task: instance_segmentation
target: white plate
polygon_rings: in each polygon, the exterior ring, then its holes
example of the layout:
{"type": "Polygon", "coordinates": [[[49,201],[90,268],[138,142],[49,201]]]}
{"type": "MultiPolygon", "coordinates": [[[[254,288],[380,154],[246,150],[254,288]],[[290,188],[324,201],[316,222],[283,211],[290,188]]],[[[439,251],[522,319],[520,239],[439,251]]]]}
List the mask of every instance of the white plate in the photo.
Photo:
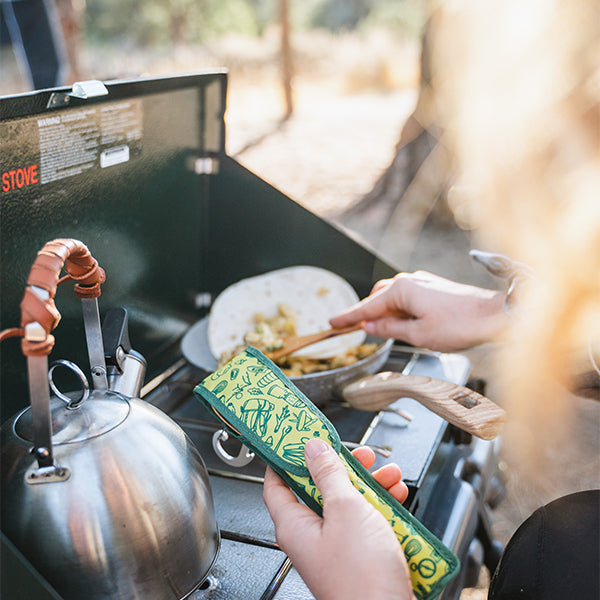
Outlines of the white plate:
{"type": "Polygon", "coordinates": [[[188,362],[209,372],[216,370],[217,366],[217,361],[211,352],[208,343],[207,335],[208,323],[208,318],[204,318],[193,325],[186,333],[182,339],[181,344],[181,350],[183,355],[188,362]]]}

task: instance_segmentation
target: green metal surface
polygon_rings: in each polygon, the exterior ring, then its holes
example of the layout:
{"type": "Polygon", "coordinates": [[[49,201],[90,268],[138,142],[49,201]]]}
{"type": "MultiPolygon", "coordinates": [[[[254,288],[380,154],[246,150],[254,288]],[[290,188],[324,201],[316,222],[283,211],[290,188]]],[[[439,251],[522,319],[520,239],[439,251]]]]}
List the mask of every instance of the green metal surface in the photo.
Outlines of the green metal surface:
{"type": "MultiPolygon", "coordinates": [[[[101,315],[114,305],[125,306],[130,312],[131,339],[150,364],[149,376],[164,367],[164,362],[170,360],[169,348],[176,349],[176,341],[196,317],[194,313],[194,299],[201,287],[204,243],[199,234],[206,202],[206,176],[194,173],[193,161],[209,154],[224,154],[224,111],[226,87],[226,74],[214,74],[109,85],[109,94],[88,104],[74,100],[68,108],[29,114],[22,107],[40,111],[50,94],[43,92],[14,99],[0,99],[0,140],[1,206],[0,269],[2,279],[0,328],[19,326],[21,301],[30,267],[43,244],[55,238],[77,238],[85,243],[108,275],[99,300],[101,315]],[[98,109],[116,107],[117,111],[135,111],[132,124],[122,129],[130,136],[135,126],[139,131],[138,140],[103,143],[114,146],[126,143],[130,148],[130,160],[102,169],[98,157],[84,165],[70,168],[75,173],[42,183],[43,160],[55,159],[65,165],[72,148],[57,143],[54,149],[43,148],[41,119],[60,119],[68,124],[80,118],[79,129],[98,127],[98,109]],[[16,170],[33,165],[37,168],[37,182],[27,185],[13,175],[16,170]]],[[[80,306],[69,282],[60,286],[55,300],[63,319],[55,331],[56,345],[49,359],[68,358],[88,370],[80,306]]],[[[18,340],[8,340],[2,344],[2,422],[28,403],[25,366],[18,340]]],[[[75,143],[81,143],[73,126],[68,133],[75,143]]],[[[87,144],[98,141],[102,134],[88,136],[87,144]]]]}
{"type": "MultiPolygon", "coordinates": [[[[116,305],[129,310],[130,335],[134,348],[148,359],[148,380],[180,358],[179,341],[189,326],[207,314],[210,299],[237,280],[281,267],[303,264],[327,268],[347,279],[361,296],[368,294],[374,282],[395,272],[372,253],[250,172],[226,154],[224,120],[227,74],[216,72],[188,76],[107,84],[109,95],[87,100],[72,99],[65,108],[46,108],[55,89],[0,100],[0,329],[20,326],[20,303],[35,255],[47,241],[57,238],[77,238],[85,243],[108,275],[99,300],[101,315],[116,305]],[[127,160],[102,166],[102,153],[121,152],[119,146],[127,146],[127,160]],[[62,146],[60,137],[48,143],[47,131],[61,132],[64,125],[70,143],[62,146]],[[56,160],[63,170],[48,181],[48,160],[56,160]],[[103,121],[106,110],[117,115],[107,126],[103,121]],[[70,151],[85,164],[69,164],[70,151]],[[85,131],[80,137],[79,122],[85,131]]],[[[63,318],[54,332],[56,344],[48,359],[67,358],[89,372],[80,305],[69,282],[59,286],[55,302],[63,318]]],[[[1,343],[1,423],[29,404],[25,357],[21,355],[19,338],[1,343]]],[[[26,564],[3,535],[2,544],[2,597],[46,600],[58,597],[42,585],[36,586],[26,564]]]]}
{"type": "Polygon", "coordinates": [[[0,580],[0,597],[4,600],[60,600],[61,596],[43,579],[30,563],[4,534],[0,532],[0,555],[1,559],[0,580]]]}
{"type": "Polygon", "coordinates": [[[275,269],[293,265],[312,265],[328,269],[345,278],[361,297],[369,293],[374,282],[383,277],[393,276],[396,272],[368,249],[360,245],[334,226],[309,211],[228,157],[223,157],[218,176],[209,178],[209,218],[207,256],[210,272],[209,283],[212,290],[219,291],[239,279],[275,269]]]}

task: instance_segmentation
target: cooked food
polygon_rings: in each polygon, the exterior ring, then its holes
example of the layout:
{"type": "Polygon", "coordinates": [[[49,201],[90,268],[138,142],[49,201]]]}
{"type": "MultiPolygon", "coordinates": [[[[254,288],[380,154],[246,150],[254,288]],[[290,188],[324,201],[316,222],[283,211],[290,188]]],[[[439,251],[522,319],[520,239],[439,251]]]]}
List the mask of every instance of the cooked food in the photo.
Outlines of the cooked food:
{"type": "MultiPolygon", "coordinates": [[[[213,356],[218,360],[225,355],[233,356],[235,349],[251,343],[257,346],[260,341],[266,342],[265,347],[273,349],[278,337],[294,335],[302,336],[329,329],[329,319],[358,301],[358,296],[350,284],[336,274],[321,268],[310,266],[294,266],[272,271],[238,281],[225,289],[214,301],[210,311],[207,333],[209,347],[213,356]],[[244,341],[249,332],[253,332],[254,342],[244,341]],[[293,325],[295,334],[290,333],[289,328],[293,325]],[[256,331],[260,322],[263,331],[256,331]],[[284,329],[279,333],[279,326],[284,329]]],[[[297,351],[294,355],[322,359],[331,359],[364,342],[366,334],[361,330],[352,333],[322,341],[297,351]]]]}
{"type": "MultiPolygon", "coordinates": [[[[220,367],[246,346],[251,345],[266,353],[282,347],[285,337],[296,336],[296,317],[294,312],[287,304],[280,304],[277,308],[277,314],[266,318],[261,312],[254,315],[254,328],[243,335],[244,343],[237,346],[232,350],[222,354],[218,363],[220,367]]],[[[313,358],[295,354],[287,356],[275,361],[286,375],[290,377],[295,377],[319,371],[324,371],[348,366],[374,353],[377,348],[377,344],[371,343],[363,343],[349,348],[341,353],[327,358],[313,358]]]]}
{"type": "Polygon", "coordinates": [[[293,311],[287,304],[280,304],[278,307],[278,313],[274,317],[266,318],[259,312],[253,317],[256,324],[253,330],[248,332],[244,336],[244,340],[246,344],[254,346],[264,352],[270,352],[283,346],[283,338],[296,335],[296,319],[293,311]]]}
{"type": "Polygon", "coordinates": [[[296,377],[310,373],[340,368],[351,365],[375,352],[377,348],[377,344],[373,343],[364,343],[353,347],[341,354],[327,359],[319,359],[293,355],[288,356],[276,361],[286,375],[290,377],[296,377]]]}

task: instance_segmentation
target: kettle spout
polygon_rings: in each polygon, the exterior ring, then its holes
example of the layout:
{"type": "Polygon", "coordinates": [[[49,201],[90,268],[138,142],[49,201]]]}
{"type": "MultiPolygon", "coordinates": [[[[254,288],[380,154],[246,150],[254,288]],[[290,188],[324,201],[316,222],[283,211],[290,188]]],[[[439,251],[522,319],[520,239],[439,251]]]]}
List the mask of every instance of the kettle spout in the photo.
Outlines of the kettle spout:
{"type": "Polygon", "coordinates": [[[146,371],[146,361],[141,354],[132,349],[129,337],[128,326],[128,317],[127,310],[122,307],[110,309],[105,315],[102,325],[103,342],[108,375],[108,385],[110,390],[118,392],[126,396],[135,398],[139,397],[146,371]]]}

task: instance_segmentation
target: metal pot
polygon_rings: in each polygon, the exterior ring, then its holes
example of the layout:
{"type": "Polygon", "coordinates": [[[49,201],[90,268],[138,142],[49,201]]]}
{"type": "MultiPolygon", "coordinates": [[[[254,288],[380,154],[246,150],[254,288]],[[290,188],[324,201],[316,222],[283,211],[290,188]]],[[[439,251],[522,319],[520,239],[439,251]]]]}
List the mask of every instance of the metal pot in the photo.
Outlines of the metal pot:
{"type": "MultiPolygon", "coordinates": [[[[318,407],[323,407],[335,397],[341,398],[344,386],[364,376],[378,372],[386,362],[394,340],[368,337],[366,342],[375,342],[380,344],[373,354],[345,367],[307,374],[291,378],[292,382],[318,407]]],[[[189,363],[209,373],[217,369],[217,361],[210,351],[207,334],[208,317],[194,324],[184,336],[181,343],[182,354],[189,363]]]]}
{"type": "Polygon", "coordinates": [[[146,361],[129,348],[125,322],[112,328],[120,332],[112,363],[107,370],[96,300],[105,275],[83,244],[75,240],[56,240],[45,245],[32,267],[22,307],[23,352],[27,356],[31,406],[2,426],[2,531],[65,600],[85,598],[93,600],[140,599],[161,600],[186,598],[206,577],[218,553],[219,539],[208,476],[201,457],[178,425],[158,409],[137,398],[146,361]],[[85,326],[95,390],[80,397],[60,394],[50,399],[47,358],[55,340],[49,333],[61,318],[52,301],[63,264],[70,278],[77,280],[75,291],[82,300],[85,326]]]}

